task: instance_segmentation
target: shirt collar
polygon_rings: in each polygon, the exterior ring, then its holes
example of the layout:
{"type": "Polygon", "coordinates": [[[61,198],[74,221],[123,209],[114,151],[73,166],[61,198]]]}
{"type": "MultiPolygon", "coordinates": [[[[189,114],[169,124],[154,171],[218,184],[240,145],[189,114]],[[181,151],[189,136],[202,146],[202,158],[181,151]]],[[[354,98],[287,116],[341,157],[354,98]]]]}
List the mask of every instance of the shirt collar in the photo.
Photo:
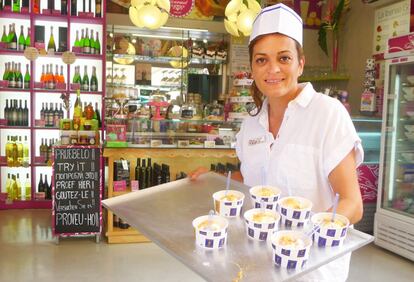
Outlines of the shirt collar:
{"type": "MultiPolygon", "coordinates": [[[[306,108],[310,103],[314,95],[315,91],[311,83],[307,82],[308,83],[301,83],[298,85],[303,86],[302,90],[299,94],[295,99],[290,102],[291,104],[292,102],[296,103],[303,108],[306,108]]],[[[265,130],[269,131],[268,112],[268,100],[266,97],[263,101],[262,107],[257,117],[258,118],[259,124],[261,124],[265,130]]]]}
{"type": "Polygon", "coordinates": [[[300,86],[304,86],[302,90],[297,97],[293,100],[290,102],[294,102],[296,103],[303,108],[306,108],[310,103],[314,95],[315,91],[311,83],[301,83],[300,86]]]}

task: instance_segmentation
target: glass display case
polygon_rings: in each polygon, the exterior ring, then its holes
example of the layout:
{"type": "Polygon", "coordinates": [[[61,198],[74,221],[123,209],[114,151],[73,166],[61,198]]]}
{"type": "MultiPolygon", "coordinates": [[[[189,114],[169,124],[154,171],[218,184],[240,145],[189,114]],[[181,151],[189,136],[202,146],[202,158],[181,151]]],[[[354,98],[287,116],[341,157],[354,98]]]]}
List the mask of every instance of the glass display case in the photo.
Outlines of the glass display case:
{"type": "Polygon", "coordinates": [[[393,58],[386,62],[384,112],[383,117],[381,147],[379,193],[375,218],[375,243],[414,261],[414,247],[412,243],[414,236],[414,56],[393,58]]]}
{"type": "Polygon", "coordinates": [[[362,141],[362,145],[364,150],[364,162],[357,168],[358,175],[358,179],[364,206],[364,212],[362,220],[355,225],[355,228],[366,233],[372,233],[374,226],[374,216],[376,209],[376,205],[378,190],[379,164],[381,131],[381,118],[375,117],[353,117],[352,119],[358,134],[362,141]]]}

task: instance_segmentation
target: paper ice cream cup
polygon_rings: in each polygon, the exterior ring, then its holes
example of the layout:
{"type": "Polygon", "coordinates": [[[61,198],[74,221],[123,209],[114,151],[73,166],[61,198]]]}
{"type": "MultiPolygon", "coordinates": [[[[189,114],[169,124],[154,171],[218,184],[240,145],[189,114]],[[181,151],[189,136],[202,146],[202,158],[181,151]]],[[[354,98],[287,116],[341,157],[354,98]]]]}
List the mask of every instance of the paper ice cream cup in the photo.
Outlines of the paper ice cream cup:
{"type": "Polygon", "coordinates": [[[227,236],[228,220],[220,216],[214,215],[206,215],[204,216],[200,216],[193,220],[192,224],[195,230],[196,245],[209,249],[217,249],[225,246],[227,240],[227,236]]]}
{"type": "Polygon", "coordinates": [[[213,194],[214,206],[216,213],[222,216],[229,217],[235,217],[239,216],[242,208],[245,196],[242,192],[234,190],[228,190],[226,195],[226,190],[222,190],[213,194]]]}
{"type": "Polygon", "coordinates": [[[335,214],[335,221],[331,223],[332,213],[326,212],[322,212],[312,215],[311,221],[314,226],[319,224],[320,228],[314,234],[314,242],[320,247],[329,247],[338,246],[342,245],[346,237],[348,227],[350,223],[347,217],[339,214],[335,214]]]}
{"type": "Polygon", "coordinates": [[[278,201],[278,210],[280,214],[285,221],[287,220],[292,222],[291,226],[297,226],[294,222],[306,224],[310,217],[310,213],[313,205],[311,201],[305,198],[291,196],[293,197],[284,197],[278,201]]]}
{"type": "Polygon", "coordinates": [[[291,228],[295,227],[300,228],[304,227],[308,224],[309,220],[309,219],[302,220],[298,220],[290,218],[284,217],[286,216],[281,215],[281,219],[280,221],[282,226],[286,227],[287,228],[291,228]]]}
{"type": "Polygon", "coordinates": [[[308,258],[310,253],[310,249],[312,245],[312,240],[304,233],[299,231],[287,230],[282,231],[278,231],[271,236],[271,241],[273,252],[272,258],[274,263],[279,266],[290,269],[302,268],[305,264],[308,258]]]}
{"type": "Polygon", "coordinates": [[[263,202],[265,206],[266,209],[275,210],[276,212],[277,206],[277,201],[278,201],[280,197],[281,191],[279,188],[267,185],[263,186],[264,185],[260,185],[256,186],[253,186],[249,191],[251,197],[252,203],[255,208],[261,208],[261,203],[263,202]]]}
{"type": "Polygon", "coordinates": [[[246,224],[246,228],[247,234],[250,238],[263,241],[267,240],[274,231],[277,230],[279,221],[280,219],[280,215],[273,211],[269,210],[264,210],[264,213],[262,209],[250,209],[244,213],[244,217],[246,224]]]}

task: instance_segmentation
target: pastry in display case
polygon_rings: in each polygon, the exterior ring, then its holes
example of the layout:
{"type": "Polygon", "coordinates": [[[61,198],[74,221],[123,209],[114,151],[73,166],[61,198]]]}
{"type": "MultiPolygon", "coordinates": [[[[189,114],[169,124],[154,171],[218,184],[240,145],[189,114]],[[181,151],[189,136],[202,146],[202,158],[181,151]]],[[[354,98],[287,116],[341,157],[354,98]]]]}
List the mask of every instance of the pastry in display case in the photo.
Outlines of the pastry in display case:
{"type": "Polygon", "coordinates": [[[233,85],[228,102],[231,106],[228,116],[228,120],[234,121],[241,120],[248,116],[250,111],[255,107],[252,96],[250,94],[250,88],[254,80],[251,77],[251,73],[247,72],[238,72],[234,74],[233,85]]]}

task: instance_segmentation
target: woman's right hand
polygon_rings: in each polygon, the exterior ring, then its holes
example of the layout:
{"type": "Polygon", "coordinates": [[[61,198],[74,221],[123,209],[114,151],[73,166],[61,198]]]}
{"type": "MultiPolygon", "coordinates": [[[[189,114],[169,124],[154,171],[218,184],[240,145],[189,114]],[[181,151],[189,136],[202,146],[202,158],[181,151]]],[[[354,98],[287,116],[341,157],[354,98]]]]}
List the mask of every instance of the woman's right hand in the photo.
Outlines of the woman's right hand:
{"type": "Polygon", "coordinates": [[[195,181],[199,176],[208,172],[210,171],[205,167],[200,167],[195,170],[189,173],[188,176],[190,180],[195,181]]]}

